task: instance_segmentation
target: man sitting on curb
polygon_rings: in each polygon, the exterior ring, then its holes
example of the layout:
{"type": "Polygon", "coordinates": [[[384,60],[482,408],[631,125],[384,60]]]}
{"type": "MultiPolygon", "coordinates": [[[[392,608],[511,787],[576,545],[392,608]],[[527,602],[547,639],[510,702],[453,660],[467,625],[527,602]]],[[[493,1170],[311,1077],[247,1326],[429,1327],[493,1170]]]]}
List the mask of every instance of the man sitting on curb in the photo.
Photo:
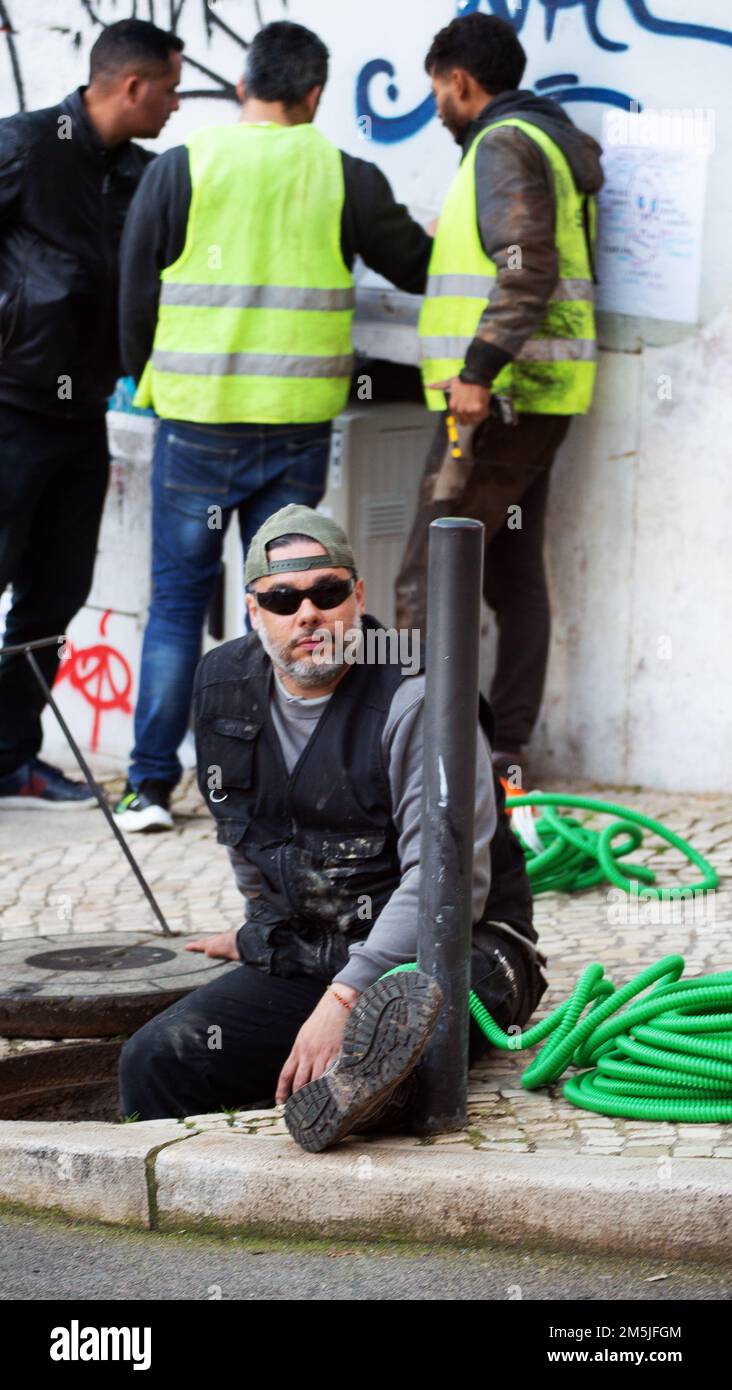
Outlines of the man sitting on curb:
{"type": "MultiPolygon", "coordinates": [[[[347,663],[337,641],[381,626],[364,612],[364,588],[349,541],[337,523],[305,506],[290,505],[275,513],[256,533],[247,555],[245,575],[253,633],[210,651],[197,667],[194,700],[200,788],[218,823],[218,840],[228,847],[238,885],[247,901],[247,917],[241,929],[192,942],[188,948],[240,962],[240,968],[199,989],[146,1024],[125,1044],[121,1065],[121,1110],[148,1119],[250,1107],[276,1096],[296,1141],[318,1151],[376,1118],[400,1110],[406,1119],[411,1086],[399,1086],[412,1073],[437,1018],[440,1001],[438,986],[418,972],[379,977],[416,957],[419,897],[424,677],[374,658],[374,644],[363,642],[367,660],[347,663]],[[320,634],[336,643],[336,654],[325,660],[320,634]]],[[[494,783],[488,744],[478,735],[471,985],[501,1027],[526,1023],[546,988],[532,924],[532,902],[520,846],[508,827],[500,784],[494,783]]],[[[471,1021],[471,1061],[487,1044],[471,1021]]]]}

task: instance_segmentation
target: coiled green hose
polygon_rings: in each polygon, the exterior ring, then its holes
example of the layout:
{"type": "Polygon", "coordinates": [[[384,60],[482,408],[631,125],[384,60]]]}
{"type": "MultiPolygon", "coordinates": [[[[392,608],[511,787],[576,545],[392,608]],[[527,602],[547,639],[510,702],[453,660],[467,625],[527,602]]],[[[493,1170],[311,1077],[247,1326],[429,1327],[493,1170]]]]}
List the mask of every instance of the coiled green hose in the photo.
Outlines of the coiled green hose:
{"type": "MultiPolygon", "coordinates": [[[[474,992],[470,991],[470,1013],[492,1045],[506,1051],[524,1050],[547,1038],[544,1046],[522,1075],[520,1084],[529,1091],[558,1080],[570,1064],[586,1069],[566,1081],[562,1093],[572,1104],[601,1114],[632,1119],[706,1123],[732,1121],[732,971],[681,980],[685,960],[679,955],[669,955],[647,968],[618,990],[605,978],[603,966],[594,962],[584,970],[568,1000],[526,1032],[504,1033],[474,992]],[[636,998],[653,986],[643,999],[636,998]]],[[[417,968],[414,964],[405,964],[388,973],[417,968]]]]}
{"type": "Polygon", "coordinates": [[[585,1070],[565,1082],[564,1095],[572,1104],[603,1114],[634,1119],[708,1123],[732,1121],[732,971],[681,980],[684,958],[671,954],[641,972],[619,990],[604,978],[603,966],[593,963],[583,971],[570,997],[549,1016],[523,1034],[506,1035],[471,991],[471,1013],[489,1041],[503,1050],[524,1050],[545,1038],[549,1039],[520,1079],[522,1086],[529,1090],[558,1080],[570,1063],[585,1070]],[[636,998],[653,985],[643,999],[636,998]]]}
{"type": "MultiPolygon", "coordinates": [[[[582,1071],[565,1082],[563,1094],[572,1104],[601,1114],[632,1119],[706,1123],[732,1121],[732,971],[682,980],[684,957],[670,954],[616,990],[597,962],[586,967],[569,998],[552,1013],[524,1033],[504,1033],[472,990],[469,1001],[470,1013],[493,1047],[514,1052],[548,1040],[521,1076],[521,1085],[529,1090],[557,1081],[571,1063],[582,1071]]],[[[529,827],[534,846],[521,833],[515,817],[512,824],[524,851],[532,893],[584,890],[605,881],[643,898],[675,902],[718,887],[717,871],[692,846],[661,823],[620,805],[575,795],[535,792],[507,797],[507,807],[540,806],[546,809],[529,827]],[[704,875],[696,884],[656,886],[655,875],[647,866],[625,862],[623,873],[617,863],[640,845],[646,828],[682,852],[704,875]],[[575,818],[558,814],[560,805],[606,814],[617,818],[601,831],[590,830],[575,818]]],[[[417,968],[410,963],[395,970],[417,968]]]]}
{"type": "Polygon", "coordinates": [[[514,819],[512,823],[525,854],[527,871],[534,896],[551,891],[573,891],[592,887],[606,880],[628,892],[638,893],[638,880],[643,884],[642,897],[670,901],[686,898],[718,886],[718,874],[704,857],[682,838],[659,822],[628,808],[612,803],[572,794],[533,793],[507,796],[507,809],[511,811],[522,806],[540,806],[545,808],[541,817],[533,822],[533,831],[543,846],[541,853],[526,841],[514,819]],[[645,865],[624,863],[625,873],[618,867],[618,861],[640,846],[643,840],[643,829],[649,830],[679,850],[702,871],[703,877],[698,884],[655,887],[655,874],[645,865]],[[614,816],[615,820],[600,831],[589,829],[573,817],[560,815],[555,808],[562,806],[584,809],[614,816]]]}

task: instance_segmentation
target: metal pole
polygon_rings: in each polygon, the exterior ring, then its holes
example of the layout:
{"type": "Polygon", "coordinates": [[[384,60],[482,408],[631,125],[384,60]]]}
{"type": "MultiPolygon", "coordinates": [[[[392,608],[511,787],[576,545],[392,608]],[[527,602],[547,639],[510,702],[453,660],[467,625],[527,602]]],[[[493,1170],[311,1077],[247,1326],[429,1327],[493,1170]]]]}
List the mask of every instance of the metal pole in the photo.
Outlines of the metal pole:
{"type": "Polygon", "coordinates": [[[171,937],[178,934],[172,932],[148,884],[108,806],[104,793],[96,782],[88,765],[68,726],[32,653],[36,649],[54,645],[65,641],[65,637],[61,635],[20,645],[3,647],[0,651],[2,657],[24,653],[43,692],[96,799],[124,853],[165,935],[171,937]]]}
{"type": "Polygon", "coordinates": [[[466,1123],[469,1019],[468,1004],[471,938],[476,750],[478,721],[479,658],[484,526],[472,519],[446,518],[433,521],[429,529],[428,599],[429,635],[426,676],[418,967],[436,979],[443,992],[444,1006],[416,1077],[415,1128],[423,1135],[463,1128],[466,1123]]]}

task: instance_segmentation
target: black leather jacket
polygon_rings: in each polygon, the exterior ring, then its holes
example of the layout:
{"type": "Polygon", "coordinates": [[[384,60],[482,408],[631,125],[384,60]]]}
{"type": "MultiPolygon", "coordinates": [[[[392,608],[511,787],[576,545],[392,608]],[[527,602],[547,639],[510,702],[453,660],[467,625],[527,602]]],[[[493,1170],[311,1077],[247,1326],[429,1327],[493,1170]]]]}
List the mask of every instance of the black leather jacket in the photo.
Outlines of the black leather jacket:
{"type": "Polygon", "coordinates": [[[107,150],[89,122],[80,88],[56,106],[0,120],[0,400],[44,415],[81,419],[101,416],[120,370],[117,321],[118,249],[127,208],[152,154],[131,142],[107,150]]]}

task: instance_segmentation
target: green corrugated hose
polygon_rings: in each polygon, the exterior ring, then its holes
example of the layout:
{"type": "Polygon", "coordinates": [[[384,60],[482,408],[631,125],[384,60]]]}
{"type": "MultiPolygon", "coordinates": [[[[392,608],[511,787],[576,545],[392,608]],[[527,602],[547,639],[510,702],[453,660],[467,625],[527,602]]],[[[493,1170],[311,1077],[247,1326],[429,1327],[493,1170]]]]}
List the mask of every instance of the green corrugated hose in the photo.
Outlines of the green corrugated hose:
{"type": "MultiPolygon", "coordinates": [[[[618,990],[605,977],[601,964],[590,964],[582,973],[570,997],[544,1019],[523,1033],[504,1033],[474,992],[470,992],[470,1013],[492,1045],[506,1051],[522,1050],[549,1039],[521,1077],[522,1087],[531,1090],[558,1080],[570,1064],[587,1069],[565,1081],[564,1095],[573,1105],[606,1115],[642,1120],[707,1123],[732,1121],[732,971],[682,980],[684,958],[671,954],[640,973],[618,990]],[[643,999],[635,998],[653,985],[643,999]]],[[[415,964],[405,964],[388,973],[416,968],[415,964]]]]}
{"type": "Polygon", "coordinates": [[[566,793],[533,793],[507,796],[507,809],[512,812],[521,806],[540,806],[545,808],[541,817],[532,822],[534,834],[543,847],[540,852],[527,842],[515,823],[513,827],[524,851],[527,871],[534,896],[547,891],[571,891],[590,888],[606,880],[628,892],[638,892],[638,880],[643,884],[642,899],[680,900],[718,886],[717,872],[691,845],[661,823],[632,810],[613,803],[566,793]],[[643,843],[643,829],[647,829],[679,850],[702,871],[703,879],[694,885],[655,886],[655,874],[645,865],[624,863],[624,874],[617,863],[643,843]],[[617,817],[601,831],[591,830],[572,817],[559,815],[556,808],[562,805],[617,817]]]}
{"type": "MultiPolygon", "coordinates": [[[[544,1019],[523,1033],[504,1033],[474,992],[470,991],[469,1012],[492,1045],[506,1051],[520,1051],[548,1039],[521,1077],[521,1085],[529,1090],[557,1081],[571,1063],[582,1070],[564,1083],[564,1095],[573,1105],[606,1115],[641,1120],[708,1123],[732,1121],[732,971],[682,980],[684,957],[670,954],[617,989],[604,977],[604,968],[597,962],[586,967],[569,998],[544,1019]]],[[[693,847],[658,822],[617,805],[568,794],[533,793],[510,798],[509,806],[536,805],[552,808],[562,805],[603,812],[619,818],[599,833],[549,808],[533,826],[545,848],[536,852],[521,838],[533,892],[562,891],[591,887],[604,880],[635,893],[638,879],[645,885],[641,896],[671,901],[717,887],[719,875],[693,847]],[[643,826],[681,850],[702,872],[703,880],[695,885],[655,887],[655,875],[643,865],[626,864],[623,875],[616,862],[641,843],[643,826]]],[[[409,963],[396,970],[417,968],[409,963]]]]}

